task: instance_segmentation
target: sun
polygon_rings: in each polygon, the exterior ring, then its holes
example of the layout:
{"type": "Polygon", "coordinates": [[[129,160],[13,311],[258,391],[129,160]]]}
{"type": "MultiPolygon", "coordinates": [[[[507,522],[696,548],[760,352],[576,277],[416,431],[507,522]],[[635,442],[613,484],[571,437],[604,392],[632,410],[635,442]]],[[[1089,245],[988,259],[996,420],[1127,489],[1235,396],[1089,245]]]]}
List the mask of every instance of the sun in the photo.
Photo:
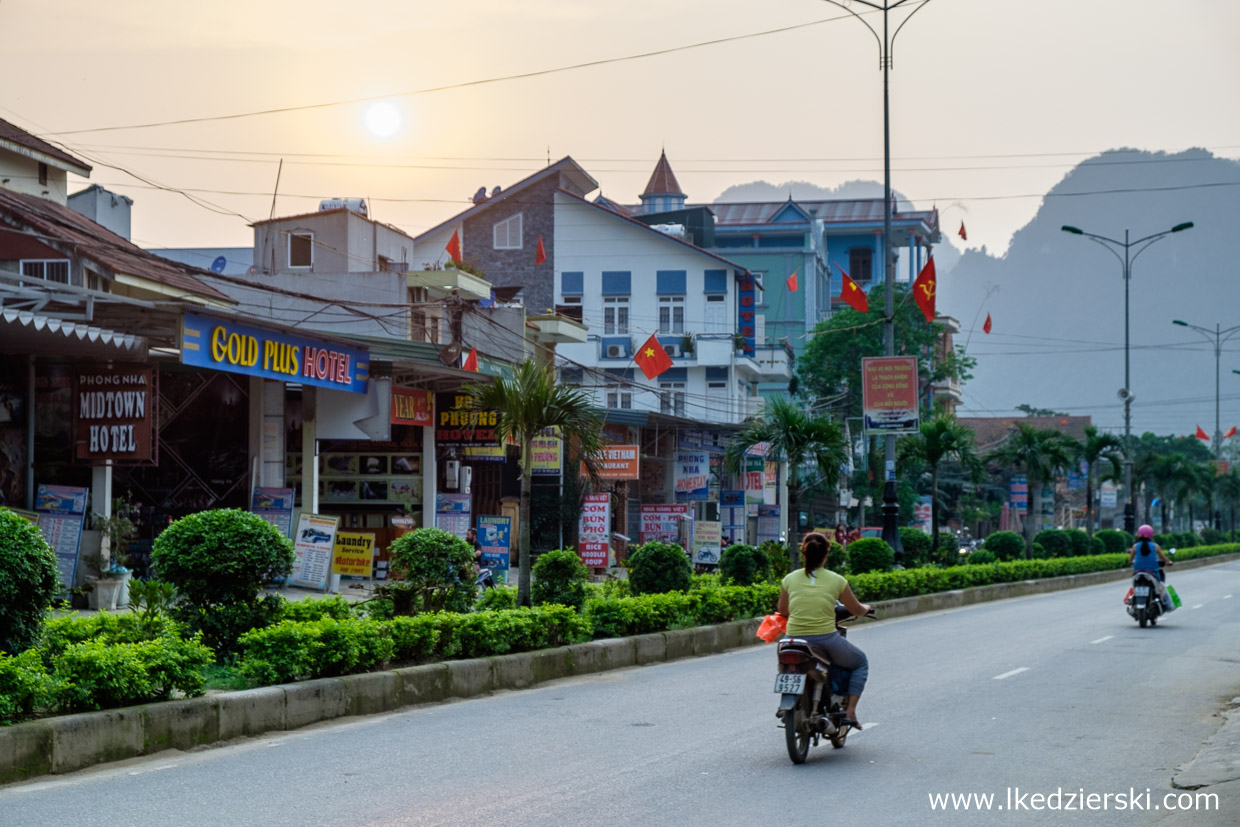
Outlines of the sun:
{"type": "Polygon", "coordinates": [[[401,124],[401,116],[396,107],[384,100],[373,104],[367,109],[365,117],[366,128],[375,136],[382,138],[390,137],[397,132],[401,124]]]}

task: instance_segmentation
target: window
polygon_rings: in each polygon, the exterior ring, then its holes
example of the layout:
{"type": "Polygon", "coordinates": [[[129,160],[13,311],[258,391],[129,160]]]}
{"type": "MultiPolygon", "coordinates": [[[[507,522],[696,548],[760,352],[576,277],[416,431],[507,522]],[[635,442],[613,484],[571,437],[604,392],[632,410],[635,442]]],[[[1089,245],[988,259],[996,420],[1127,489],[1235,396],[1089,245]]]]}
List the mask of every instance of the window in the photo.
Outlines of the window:
{"type": "Polygon", "coordinates": [[[684,333],[684,296],[660,296],[659,301],[659,307],[660,333],[684,333]]]}
{"type": "Polygon", "coordinates": [[[36,279],[63,284],[70,284],[70,264],[67,260],[21,260],[21,271],[23,276],[36,279]]]}
{"type": "Polygon", "coordinates": [[[873,250],[868,248],[852,248],[849,252],[849,276],[855,281],[871,281],[873,277],[872,267],[873,263],[873,250]]]}
{"type": "Polygon", "coordinates": [[[610,409],[631,409],[632,405],[632,393],[628,386],[622,386],[615,383],[606,385],[607,390],[606,395],[606,406],[610,409]]]}
{"type": "Polygon", "coordinates": [[[41,161],[38,165],[38,181],[39,185],[46,186],[48,183],[48,165],[41,161]]]}
{"type": "Polygon", "coordinates": [[[519,213],[494,225],[493,230],[493,249],[522,249],[522,214],[519,213]]]}
{"type": "Polygon", "coordinates": [[[683,417],[685,413],[685,382],[660,382],[660,414],[673,415],[683,417]]]}
{"type": "Polygon", "coordinates": [[[290,268],[309,268],[313,266],[313,232],[289,232],[288,241],[288,260],[290,268]]]}
{"type": "Polygon", "coordinates": [[[604,335],[621,335],[629,333],[629,296],[613,296],[604,298],[604,335]]]}
{"type": "Polygon", "coordinates": [[[764,281],[766,272],[753,272],[754,290],[754,302],[755,306],[765,306],[764,291],[764,281]]]}
{"type": "Polygon", "coordinates": [[[721,294],[707,294],[705,309],[705,333],[725,333],[729,331],[725,309],[725,296],[721,294]]]}

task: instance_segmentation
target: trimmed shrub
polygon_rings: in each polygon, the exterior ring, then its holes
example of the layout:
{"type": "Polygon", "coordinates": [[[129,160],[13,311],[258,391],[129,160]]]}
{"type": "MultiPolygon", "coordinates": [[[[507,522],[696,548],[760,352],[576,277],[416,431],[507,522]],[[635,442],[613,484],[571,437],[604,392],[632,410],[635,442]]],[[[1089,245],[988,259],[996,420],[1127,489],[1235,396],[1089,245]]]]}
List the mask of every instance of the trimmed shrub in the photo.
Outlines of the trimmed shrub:
{"type": "Polygon", "coordinates": [[[1195,534],[1191,532],[1182,532],[1172,535],[1177,543],[1177,548],[1190,548],[1197,545],[1197,538],[1195,534]]]}
{"type": "Polygon", "coordinates": [[[555,604],[580,609],[585,603],[589,570],[581,561],[577,553],[569,548],[542,553],[532,567],[533,581],[531,592],[531,600],[534,605],[555,604]]]}
{"type": "Polygon", "coordinates": [[[898,528],[903,554],[903,564],[907,567],[913,567],[926,564],[929,560],[932,539],[930,534],[914,527],[905,526],[898,528]]]}
{"type": "Polygon", "coordinates": [[[1050,557],[1068,557],[1073,556],[1073,549],[1066,531],[1054,529],[1044,529],[1034,534],[1034,544],[1040,543],[1046,550],[1050,557]]]}
{"type": "Polygon", "coordinates": [[[1210,526],[1206,526],[1200,533],[1201,541],[1203,545],[1212,545],[1221,544],[1224,540],[1224,533],[1210,526]]]}
{"type": "Polygon", "coordinates": [[[725,549],[722,553],[719,566],[719,571],[722,581],[744,586],[768,580],[770,576],[770,561],[768,555],[755,547],[744,544],[734,544],[725,549]]]}
{"type": "Polygon", "coordinates": [[[138,643],[165,637],[179,636],[180,626],[171,618],[164,616],[144,620],[136,614],[120,614],[103,611],[93,615],[57,617],[46,622],[39,639],[38,650],[45,664],[50,667],[56,658],[72,645],[93,641],[109,644],[138,643]]]}
{"type": "Polygon", "coordinates": [[[848,552],[846,547],[830,539],[830,546],[826,563],[827,568],[838,573],[847,572],[848,562],[848,552]]]}
{"type": "Polygon", "coordinates": [[[691,585],[692,568],[688,557],[680,546],[661,542],[649,542],[639,546],[628,556],[629,578],[629,588],[632,595],[657,594],[675,591],[687,591],[691,585]]]}
{"type": "Polygon", "coordinates": [[[1128,535],[1125,532],[1118,530],[1107,529],[1096,532],[1094,539],[1100,541],[1105,548],[1105,553],[1112,554],[1124,553],[1131,545],[1128,535]]]}
{"type": "Polygon", "coordinates": [[[336,619],[346,619],[354,616],[353,605],[338,595],[322,598],[308,598],[303,600],[287,601],[281,604],[280,619],[303,622],[317,620],[327,616],[336,619]]]}
{"type": "Polygon", "coordinates": [[[959,550],[959,537],[950,531],[940,531],[938,548],[932,552],[929,562],[942,566],[950,566],[959,565],[961,561],[959,550]]]}
{"type": "Polygon", "coordinates": [[[789,547],[776,541],[768,540],[760,544],[758,548],[767,556],[772,579],[781,580],[790,570],[789,547]]]}
{"type": "Polygon", "coordinates": [[[54,552],[37,526],[6,508],[0,508],[0,652],[18,653],[33,645],[46,614],[58,589],[58,569],[54,552]]]}
{"type": "Polygon", "coordinates": [[[998,531],[989,535],[983,544],[983,548],[994,553],[997,559],[1001,561],[1009,561],[1021,559],[1025,556],[1025,540],[1020,534],[1010,531],[998,531]]]}
{"type": "Polygon", "coordinates": [[[190,697],[202,694],[205,667],[215,662],[214,653],[198,637],[188,640],[173,636],[138,643],[111,643],[92,641],[72,645],[54,659],[54,673],[59,685],[59,707],[65,712],[115,708],[168,699],[176,692],[190,697]]]}
{"type": "Polygon", "coordinates": [[[1085,531],[1077,529],[1063,531],[1069,542],[1072,556],[1088,556],[1090,553],[1091,539],[1085,531]]]}
{"type": "Polygon", "coordinates": [[[1040,543],[1035,541],[1032,545],[1032,559],[1037,559],[1041,560],[1050,558],[1051,555],[1048,549],[1040,543]]]}
{"type": "Polygon", "coordinates": [[[1089,548],[1088,555],[1095,555],[1107,553],[1107,549],[1103,542],[1096,537],[1089,538],[1089,548]]]}
{"type": "Polygon", "coordinates": [[[481,590],[474,607],[475,611],[517,609],[518,589],[514,586],[497,586],[494,588],[481,590]]]}
{"type": "Polygon", "coordinates": [[[850,572],[856,574],[877,571],[889,571],[894,563],[894,551],[886,542],[879,538],[863,538],[848,544],[848,556],[850,572]]]}
{"type": "Polygon", "coordinates": [[[1154,535],[1153,539],[1156,544],[1165,549],[1169,547],[1176,547],[1175,539],[1173,534],[1164,534],[1160,533],[1154,535]]]}
{"type": "Polygon", "coordinates": [[[974,565],[985,565],[997,562],[997,558],[994,553],[984,548],[980,548],[970,552],[967,556],[967,563],[974,565]]]}
{"type": "Polygon", "coordinates": [[[268,627],[247,632],[238,641],[240,652],[239,668],[242,674],[262,685],[289,682],[300,678],[334,676],[369,671],[383,667],[391,658],[395,649],[390,628],[381,621],[354,618],[341,620],[325,617],[318,620],[305,622],[287,620],[268,627]]]}
{"type": "MultiPolygon", "coordinates": [[[[398,592],[404,591],[411,601],[410,613],[444,611],[467,612],[476,598],[473,549],[469,544],[449,532],[436,528],[420,528],[400,536],[390,547],[392,572],[404,582],[392,586],[398,592]]],[[[396,600],[396,614],[405,614],[401,601],[396,600]]]]}
{"type": "Polygon", "coordinates": [[[187,602],[199,608],[250,602],[255,599],[267,581],[288,577],[295,559],[293,544],[279,530],[256,515],[237,509],[218,509],[191,514],[173,523],[155,539],[151,553],[152,563],[162,579],[172,583],[187,602]]]}
{"type": "Polygon", "coordinates": [[[30,649],[11,657],[0,651],[0,724],[11,724],[54,709],[57,700],[55,679],[48,674],[40,652],[30,649]]]}

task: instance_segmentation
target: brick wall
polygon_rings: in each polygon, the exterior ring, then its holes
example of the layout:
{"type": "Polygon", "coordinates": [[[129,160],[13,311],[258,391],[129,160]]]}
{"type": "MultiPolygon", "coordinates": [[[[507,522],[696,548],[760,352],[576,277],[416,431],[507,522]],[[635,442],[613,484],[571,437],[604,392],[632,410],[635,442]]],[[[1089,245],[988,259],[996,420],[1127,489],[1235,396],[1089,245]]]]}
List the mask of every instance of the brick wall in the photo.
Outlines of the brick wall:
{"type": "Polygon", "coordinates": [[[507,198],[502,194],[485,210],[466,220],[464,227],[463,257],[466,262],[480,268],[495,287],[523,286],[521,296],[527,309],[533,313],[541,313],[554,306],[554,192],[558,182],[552,178],[537,183],[507,198]],[[522,248],[514,250],[507,249],[495,250],[493,244],[493,226],[518,213],[522,213],[522,248]],[[548,260],[535,267],[536,246],[541,234],[548,260]]]}

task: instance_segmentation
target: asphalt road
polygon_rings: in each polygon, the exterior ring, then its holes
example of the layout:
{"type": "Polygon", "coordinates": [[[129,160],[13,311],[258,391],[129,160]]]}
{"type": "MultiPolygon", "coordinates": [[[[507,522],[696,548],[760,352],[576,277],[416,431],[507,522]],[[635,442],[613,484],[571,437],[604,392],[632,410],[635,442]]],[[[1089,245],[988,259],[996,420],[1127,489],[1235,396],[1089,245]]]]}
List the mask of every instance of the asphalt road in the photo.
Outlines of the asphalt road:
{"type": "MultiPolygon", "coordinates": [[[[1144,824],[1160,816],[1172,773],[1217,729],[1220,703],[1240,693],[1240,562],[1171,574],[1186,605],[1154,628],[1142,630],[1124,613],[1120,583],[857,626],[849,637],[871,655],[871,682],[859,709],[867,730],[851,735],[843,751],[821,744],[802,767],[789,763],[775,716],[772,646],[546,684],[538,688],[348,721],[187,754],[172,753],[0,789],[0,825],[393,825],[397,824],[608,825],[959,824],[1144,824]],[[1057,792],[1070,793],[1111,793],[1107,811],[1034,810],[1034,795],[1057,792]],[[992,793],[1003,811],[932,810],[930,795],[992,793]],[[1120,792],[1128,805],[1132,789],[1144,809],[1115,810],[1120,792]]],[[[1166,823],[1217,825],[1240,823],[1240,813],[1195,810],[1166,823]]]]}

